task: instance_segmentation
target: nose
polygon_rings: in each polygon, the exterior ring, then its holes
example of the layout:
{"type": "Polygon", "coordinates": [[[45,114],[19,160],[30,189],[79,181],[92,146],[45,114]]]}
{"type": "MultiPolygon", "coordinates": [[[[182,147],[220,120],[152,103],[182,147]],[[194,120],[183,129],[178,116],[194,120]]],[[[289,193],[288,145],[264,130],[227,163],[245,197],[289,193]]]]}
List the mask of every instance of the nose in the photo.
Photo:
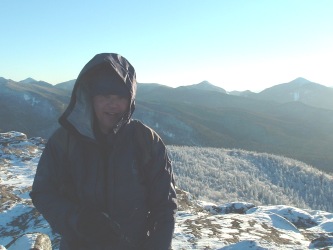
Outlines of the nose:
{"type": "Polygon", "coordinates": [[[106,101],[107,105],[112,106],[116,104],[116,102],[115,98],[114,98],[110,96],[107,98],[107,103],[106,101]]]}
{"type": "Polygon", "coordinates": [[[119,96],[115,95],[109,95],[107,98],[107,105],[111,107],[115,107],[119,106],[120,102],[121,102],[121,98],[119,96]]]}

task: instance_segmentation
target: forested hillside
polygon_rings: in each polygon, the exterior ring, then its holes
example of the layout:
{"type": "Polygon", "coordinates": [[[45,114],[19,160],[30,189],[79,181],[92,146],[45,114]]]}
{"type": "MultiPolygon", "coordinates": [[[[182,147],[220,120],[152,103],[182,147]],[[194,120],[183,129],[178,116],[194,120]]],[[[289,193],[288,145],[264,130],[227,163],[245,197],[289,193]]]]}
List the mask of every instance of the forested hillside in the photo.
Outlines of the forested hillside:
{"type": "Polygon", "coordinates": [[[169,153],[172,160],[176,177],[176,185],[182,189],[188,191],[200,199],[217,203],[224,203],[234,201],[244,201],[253,203],[256,205],[274,205],[279,204],[295,206],[301,208],[308,208],[329,211],[333,211],[333,205],[332,201],[333,193],[333,177],[318,170],[306,164],[292,159],[264,153],[259,153],[233,149],[168,146],[169,153]]]}

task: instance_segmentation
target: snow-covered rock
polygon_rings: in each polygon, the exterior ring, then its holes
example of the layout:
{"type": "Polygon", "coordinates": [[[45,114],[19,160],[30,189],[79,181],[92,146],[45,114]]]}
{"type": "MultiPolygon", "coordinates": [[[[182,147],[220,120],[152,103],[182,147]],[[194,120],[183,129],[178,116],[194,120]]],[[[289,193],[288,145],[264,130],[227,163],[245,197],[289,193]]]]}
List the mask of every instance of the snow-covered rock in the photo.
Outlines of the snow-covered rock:
{"type": "Polygon", "coordinates": [[[256,207],[252,209],[247,211],[248,214],[251,213],[260,211],[261,212],[278,214],[288,220],[292,223],[299,228],[310,228],[314,226],[317,226],[318,223],[316,222],[314,217],[307,212],[303,210],[296,208],[288,206],[279,205],[277,206],[264,206],[256,207]]]}
{"type": "Polygon", "coordinates": [[[213,214],[228,214],[230,213],[243,214],[250,209],[254,207],[255,207],[255,205],[251,203],[241,202],[234,202],[228,203],[221,205],[218,206],[213,203],[209,203],[202,201],[198,201],[199,206],[200,205],[206,210],[212,213],[213,214]]]}
{"type": "MultiPolygon", "coordinates": [[[[13,250],[33,249],[34,250],[52,250],[52,246],[51,241],[48,235],[39,233],[26,233],[16,238],[11,242],[8,245],[8,249],[13,250]]],[[[0,246],[0,250],[3,249],[7,249],[3,246],[0,246]]]]}

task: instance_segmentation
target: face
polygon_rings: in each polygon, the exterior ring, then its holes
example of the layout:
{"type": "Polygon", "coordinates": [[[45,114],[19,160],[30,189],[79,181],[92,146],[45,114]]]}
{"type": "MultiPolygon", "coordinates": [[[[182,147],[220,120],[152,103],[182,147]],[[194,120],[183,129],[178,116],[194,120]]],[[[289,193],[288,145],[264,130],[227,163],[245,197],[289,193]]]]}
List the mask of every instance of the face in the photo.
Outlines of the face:
{"type": "Polygon", "coordinates": [[[128,97],[124,97],[116,95],[97,95],[93,97],[93,106],[95,114],[97,118],[98,125],[101,131],[106,134],[110,133],[115,124],[121,119],[123,115],[129,108],[129,104],[130,102],[128,97]]]}

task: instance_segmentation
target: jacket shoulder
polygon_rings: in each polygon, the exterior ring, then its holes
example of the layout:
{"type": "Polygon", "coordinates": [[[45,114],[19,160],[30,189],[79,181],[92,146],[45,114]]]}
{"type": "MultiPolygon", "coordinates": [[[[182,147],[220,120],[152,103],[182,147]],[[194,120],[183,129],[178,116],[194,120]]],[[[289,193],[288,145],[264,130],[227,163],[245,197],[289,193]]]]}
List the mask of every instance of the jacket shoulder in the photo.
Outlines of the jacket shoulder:
{"type": "Polygon", "coordinates": [[[131,120],[132,126],[134,126],[134,131],[135,135],[138,140],[143,141],[147,143],[153,143],[162,142],[162,140],[160,136],[154,130],[148,126],[142,123],[141,121],[137,120],[131,120]]]}
{"type": "Polygon", "coordinates": [[[62,127],[61,127],[57,129],[51,136],[48,141],[51,143],[60,144],[64,142],[68,139],[69,135],[68,131],[62,127]]]}
{"type": "Polygon", "coordinates": [[[75,146],[72,145],[75,145],[75,139],[74,141],[75,136],[72,136],[69,131],[62,127],[60,127],[54,132],[50,138],[49,137],[48,143],[51,147],[57,150],[59,150],[59,153],[66,154],[75,146]]]}
{"type": "Polygon", "coordinates": [[[131,120],[131,123],[133,127],[134,131],[134,139],[137,140],[141,147],[145,147],[151,149],[152,149],[153,145],[160,144],[164,144],[161,138],[156,132],[156,131],[141,122],[142,121],[136,120],[131,120]]]}
{"type": "Polygon", "coordinates": [[[134,132],[133,134],[134,138],[133,139],[136,145],[139,149],[139,154],[140,152],[139,158],[143,165],[145,165],[153,158],[151,157],[155,157],[166,150],[165,146],[162,140],[158,134],[152,129],[140,121],[136,120],[131,120],[131,123],[133,127],[134,132]]]}

